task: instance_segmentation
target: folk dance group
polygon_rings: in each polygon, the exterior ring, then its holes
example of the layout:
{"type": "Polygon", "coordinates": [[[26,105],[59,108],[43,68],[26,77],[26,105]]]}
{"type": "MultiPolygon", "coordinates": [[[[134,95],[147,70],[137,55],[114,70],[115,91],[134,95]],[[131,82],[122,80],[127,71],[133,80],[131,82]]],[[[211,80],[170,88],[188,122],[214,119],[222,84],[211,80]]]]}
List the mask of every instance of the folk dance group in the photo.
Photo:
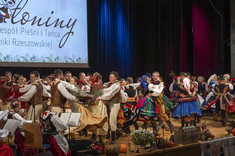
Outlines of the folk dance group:
{"type": "MultiPolygon", "coordinates": [[[[58,115],[64,112],[81,112],[79,126],[71,128],[73,132],[78,132],[82,135],[88,131],[92,132],[92,139],[101,138],[105,135],[109,138],[111,132],[111,139],[110,144],[115,144],[117,139],[122,134],[120,129],[127,133],[130,133],[130,125],[134,125],[137,130],[139,127],[137,121],[141,120],[144,121],[143,128],[146,128],[150,122],[155,132],[158,125],[167,124],[172,134],[174,131],[174,127],[171,122],[169,117],[171,116],[182,121],[182,127],[192,125],[196,126],[196,123],[202,115],[201,110],[209,109],[215,112],[215,119],[221,111],[222,117],[222,125],[226,124],[226,113],[232,113],[234,109],[233,104],[234,85],[228,81],[230,78],[228,74],[219,76],[218,81],[215,74],[210,77],[208,81],[208,85],[204,82],[202,77],[197,78],[199,82],[196,82],[194,77],[190,77],[189,74],[181,72],[179,77],[175,77],[170,87],[171,95],[170,99],[164,95],[165,86],[160,76],[159,72],[155,72],[141,76],[136,83],[133,83],[133,78],[129,77],[126,79],[120,79],[117,72],[112,71],[109,76],[109,83],[102,83],[102,76],[97,72],[92,75],[86,75],[82,72],[76,77],[70,72],[63,73],[61,69],[56,69],[53,74],[41,78],[37,71],[30,72],[30,80],[28,81],[21,75],[15,74],[13,77],[11,72],[6,72],[5,75],[0,77],[0,87],[1,111],[9,109],[10,113],[2,119],[4,120],[11,119],[15,119],[21,121],[15,133],[15,141],[19,147],[18,149],[19,155],[23,155],[23,153],[34,154],[34,149],[26,150],[24,143],[24,133],[22,129],[23,124],[29,122],[35,122],[40,124],[43,136],[43,142],[52,145],[49,149],[54,155],[70,155],[70,152],[67,140],[60,132],[67,133],[68,126],[63,123],[58,115]],[[210,92],[206,97],[207,89],[209,84],[210,92]]],[[[7,145],[0,144],[0,152],[6,152],[8,156],[12,154],[7,145]]],[[[3,128],[0,132],[0,138],[4,138],[8,135],[8,131],[3,128]]]]}

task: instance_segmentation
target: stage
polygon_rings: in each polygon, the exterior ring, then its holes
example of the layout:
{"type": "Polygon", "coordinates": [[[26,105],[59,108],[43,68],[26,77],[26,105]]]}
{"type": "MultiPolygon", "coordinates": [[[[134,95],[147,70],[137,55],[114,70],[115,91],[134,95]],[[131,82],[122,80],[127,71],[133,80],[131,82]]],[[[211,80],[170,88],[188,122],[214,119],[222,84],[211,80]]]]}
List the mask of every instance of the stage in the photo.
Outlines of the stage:
{"type": "MultiPolygon", "coordinates": [[[[182,155],[186,155],[190,154],[190,156],[201,156],[201,151],[200,144],[202,141],[197,142],[199,143],[194,143],[185,145],[179,144],[179,146],[175,146],[171,148],[162,149],[158,149],[154,150],[150,149],[143,150],[143,149],[140,150],[140,154],[135,152],[135,147],[132,141],[131,140],[130,136],[123,133],[122,137],[118,139],[117,143],[120,144],[128,144],[129,141],[131,146],[131,151],[130,155],[164,155],[171,156],[182,155]]],[[[211,133],[215,135],[215,139],[222,138],[226,137],[226,127],[222,127],[222,124],[213,120],[213,114],[211,113],[204,113],[200,123],[197,124],[197,126],[201,126],[205,121],[211,133]]],[[[172,121],[175,128],[176,129],[180,128],[181,124],[180,120],[178,120],[171,118],[171,122],[172,121]]],[[[76,140],[84,139],[88,139],[91,137],[91,133],[88,133],[88,135],[86,138],[85,136],[81,137],[80,138],[78,134],[75,135],[76,140]]],[[[234,113],[233,115],[228,115],[228,117],[227,126],[235,117],[234,113]]],[[[164,132],[164,138],[166,137],[169,139],[171,135],[169,130],[164,132]]],[[[105,141],[106,146],[108,146],[109,139],[103,138],[104,143],[105,141]]],[[[161,136],[163,135],[163,131],[162,129],[158,132],[161,136]]],[[[138,122],[140,128],[140,130],[143,123],[144,122],[138,122]]],[[[134,129],[134,126],[131,126],[131,130],[133,133],[134,129]]],[[[147,130],[152,131],[152,130],[151,126],[150,128],[149,126],[147,130]]],[[[128,155],[125,153],[123,153],[119,155],[128,155]]]]}

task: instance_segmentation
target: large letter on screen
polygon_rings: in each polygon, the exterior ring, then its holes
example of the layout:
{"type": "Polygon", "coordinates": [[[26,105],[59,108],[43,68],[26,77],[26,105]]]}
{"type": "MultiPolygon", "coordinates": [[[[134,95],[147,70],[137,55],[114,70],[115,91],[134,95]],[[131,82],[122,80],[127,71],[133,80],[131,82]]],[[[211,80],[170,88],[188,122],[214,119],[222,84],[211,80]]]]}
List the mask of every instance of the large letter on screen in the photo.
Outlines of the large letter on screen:
{"type": "Polygon", "coordinates": [[[6,66],[21,66],[56,67],[88,67],[88,49],[87,26],[87,0],[0,0],[0,64],[6,66]]]}

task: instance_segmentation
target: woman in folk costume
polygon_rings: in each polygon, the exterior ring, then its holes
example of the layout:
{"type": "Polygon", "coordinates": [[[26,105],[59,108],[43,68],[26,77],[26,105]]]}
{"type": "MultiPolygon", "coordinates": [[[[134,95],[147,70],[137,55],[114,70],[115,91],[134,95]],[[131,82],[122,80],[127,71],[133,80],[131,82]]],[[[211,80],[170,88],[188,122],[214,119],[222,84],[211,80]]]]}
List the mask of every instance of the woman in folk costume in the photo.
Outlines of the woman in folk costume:
{"type": "MultiPolygon", "coordinates": [[[[213,104],[215,103],[216,105],[215,112],[217,116],[221,110],[222,121],[222,125],[225,126],[226,126],[226,112],[228,108],[228,105],[232,105],[231,102],[231,95],[229,94],[230,88],[228,82],[227,84],[225,78],[222,74],[220,77],[219,75],[219,84],[217,84],[214,86],[214,90],[213,94],[207,102],[209,103],[209,105],[213,104]]],[[[218,116],[214,117],[217,118],[217,117],[218,116]]]]}
{"type": "MultiPolygon", "coordinates": [[[[157,103],[152,99],[152,95],[153,91],[151,91],[148,89],[148,85],[150,82],[150,80],[148,76],[144,75],[141,77],[141,81],[142,93],[145,95],[142,97],[140,97],[136,105],[136,109],[137,107],[139,112],[138,115],[148,121],[157,121],[159,120],[158,116],[159,112],[157,105],[157,103]]],[[[146,127],[148,123],[149,122],[145,122],[143,128],[147,128],[146,127]]],[[[156,126],[154,124],[153,128],[154,132],[156,130],[156,126]]]]}
{"type": "MultiPolygon", "coordinates": [[[[190,121],[190,125],[192,125],[196,126],[195,117],[196,116],[202,116],[201,111],[198,105],[198,100],[197,102],[198,97],[194,94],[196,94],[196,90],[194,85],[190,84],[190,80],[187,78],[187,74],[185,73],[180,73],[180,78],[181,76],[182,83],[179,87],[178,93],[179,97],[178,99],[178,103],[175,109],[172,114],[172,117],[177,118],[175,119],[181,118],[182,123],[182,127],[184,127],[184,124],[185,120],[188,121],[190,121]]],[[[187,124],[186,125],[187,127],[187,124]]]]}
{"type": "Polygon", "coordinates": [[[206,102],[201,106],[208,110],[209,110],[211,109],[214,113],[215,105],[208,105],[208,102],[207,102],[213,94],[214,88],[214,86],[218,83],[217,79],[217,75],[215,74],[214,74],[210,76],[207,82],[209,93],[206,97],[206,101],[205,99],[206,102]]]}
{"type": "MultiPolygon", "coordinates": [[[[23,95],[25,93],[20,93],[19,89],[24,87],[24,77],[22,75],[18,75],[15,79],[15,81],[16,85],[13,86],[14,92],[13,100],[14,99],[15,99],[23,95]]],[[[25,114],[27,112],[26,110],[27,108],[25,107],[27,107],[25,102],[22,101],[21,104],[21,113],[25,114]]]]}
{"type": "Polygon", "coordinates": [[[71,154],[69,149],[69,145],[66,138],[58,133],[58,131],[62,131],[60,132],[66,131],[67,127],[61,119],[57,116],[51,113],[51,109],[50,102],[49,104],[46,100],[42,105],[43,105],[43,112],[40,117],[40,122],[42,129],[43,139],[43,143],[46,144],[50,144],[51,146],[51,147],[47,149],[50,150],[54,156],[70,156],[71,154]]]}
{"type": "Polygon", "coordinates": [[[164,98],[163,91],[164,87],[164,83],[162,79],[159,77],[159,73],[157,72],[153,72],[153,83],[151,83],[148,85],[148,89],[151,91],[153,91],[152,96],[153,100],[157,103],[157,106],[159,111],[159,115],[161,119],[161,120],[160,124],[163,120],[163,122],[166,122],[169,127],[171,131],[172,134],[174,130],[174,127],[169,119],[168,115],[166,114],[166,110],[169,110],[172,104],[166,96],[164,98]]]}
{"type": "Polygon", "coordinates": [[[230,90],[229,94],[230,94],[232,98],[231,103],[231,105],[228,105],[227,113],[233,113],[235,110],[235,103],[233,101],[234,97],[231,93],[234,89],[234,85],[229,81],[230,79],[230,75],[229,74],[225,74],[224,76],[225,80],[225,84],[229,86],[229,90],[230,90]]]}
{"type": "Polygon", "coordinates": [[[173,82],[171,84],[169,88],[169,90],[171,93],[170,99],[177,100],[177,94],[178,86],[180,79],[180,77],[178,76],[174,76],[173,82]]]}
{"type": "Polygon", "coordinates": [[[201,76],[198,76],[197,81],[198,79],[198,89],[197,94],[198,94],[205,100],[206,97],[208,92],[208,86],[206,82],[205,83],[205,78],[201,76]]]}
{"type": "Polygon", "coordinates": [[[28,150],[25,150],[26,147],[25,147],[24,143],[25,139],[23,129],[22,131],[23,123],[32,123],[32,121],[30,120],[26,120],[23,118],[27,116],[21,116],[22,113],[20,112],[21,106],[21,101],[19,101],[15,99],[14,98],[11,102],[11,109],[8,115],[8,119],[13,119],[21,121],[18,127],[15,132],[15,141],[18,146],[18,150],[21,156],[22,154],[23,156],[24,151],[26,151],[26,155],[32,155],[36,154],[36,151],[32,149],[28,150]]]}
{"type": "MultiPolygon", "coordinates": [[[[106,115],[104,114],[95,115],[82,105],[77,102],[74,102],[68,101],[69,104],[67,104],[73,107],[71,107],[74,113],[75,112],[79,112],[81,113],[79,125],[75,130],[72,131],[80,131],[84,129],[85,129],[94,133],[98,132],[97,131],[97,129],[102,128],[107,124],[107,112],[106,110],[106,115]]],[[[70,81],[71,84],[78,88],[79,92],[72,92],[70,93],[77,97],[78,98],[83,95],[83,91],[79,88],[77,84],[78,80],[76,77],[72,77],[70,81]]],[[[101,135],[103,134],[98,134],[101,135]]],[[[106,132],[105,133],[106,135],[106,132]]]]}
{"type": "Polygon", "coordinates": [[[12,152],[10,147],[4,144],[2,140],[8,136],[9,135],[9,131],[5,129],[1,129],[0,132],[0,155],[3,156],[14,156],[12,152]]]}

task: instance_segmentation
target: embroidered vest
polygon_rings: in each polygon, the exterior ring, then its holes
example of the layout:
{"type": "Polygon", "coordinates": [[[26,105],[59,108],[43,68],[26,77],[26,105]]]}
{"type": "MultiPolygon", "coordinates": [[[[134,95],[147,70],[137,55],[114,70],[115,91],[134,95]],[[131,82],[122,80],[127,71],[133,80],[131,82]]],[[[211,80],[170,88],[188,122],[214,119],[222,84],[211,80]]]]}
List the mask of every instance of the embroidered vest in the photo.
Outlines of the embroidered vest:
{"type": "Polygon", "coordinates": [[[66,100],[62,94],[60,92],[58,88],[58,84],[61,82],[59,82],[56,84],[53,83],[51,87],[51,103],[53,107],[58,107],[63,108],[66,101],[66,100]]]}
{"type": "Polygon", "coordinates": [[[30,100],[29,102],[32,106],[32,104],[38,105],[41,105],[43,102],[43,87],[41,83],[37,83],[39,84],[35,85],[36,87],[36,92],[30,100]]]}

